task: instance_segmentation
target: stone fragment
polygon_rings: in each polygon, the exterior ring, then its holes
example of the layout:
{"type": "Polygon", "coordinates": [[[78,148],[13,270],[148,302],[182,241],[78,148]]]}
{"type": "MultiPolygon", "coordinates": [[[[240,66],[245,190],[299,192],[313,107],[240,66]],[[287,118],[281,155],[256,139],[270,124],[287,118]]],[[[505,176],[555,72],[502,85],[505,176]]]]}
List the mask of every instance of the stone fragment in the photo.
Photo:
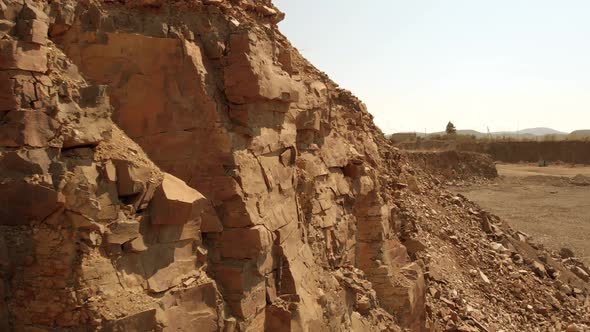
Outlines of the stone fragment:
{"type": "Polygon", "coordinates": [[[428,248],[427,247],[423,242],[418,239],[409,239],[402,243],[406,247],[409,254],[414,255],[419,252],[423,251],[428,248]]]}
{"type": "Polygon", "coordinates": [[[27,0],[20,13],[20,19],[29,20],[40,20],[46,22],[49,20],[48,16],[41,9],[34,6],[29,2],[27,0]]]}
{"type": "Polygon", "coordinates": [[[223,257],[237,259],[250,259],[258,257],[264,249],[268,248],[271,243],[271,236],[263,226],[256,226],[251,228],[227,229],[222,233],[221,242],[222,243],[221,254],[223,257]]]}
{"type": "Polygon", "coordinates": [[[156,271],[152,276],[148,278],[148,288],[151,292],[160,293],[165,291],[181,283],[183,278],[188,274],[195,271],[196,266],[194,260],[174,260],[171,264],[156,271]]]}
{"type": "Polygon", "coordinates": [[[58,127],[57,122],[48,116],[44,112],[38,111],[9,111],[4,117],[3,121],[0,122],[0,146],[11,147],[29,146],[32,147],[44,147],[54,145],[51,141],[55,136],[55,131],[58,127]]]}
{"type": "Polygon", "coordinates": [[[28,224],[31,220],[41,221],[62,207],[64,203],[64,196],[47,186],[35,183],[24,181],[11,181],[0,184],[0,197],[2,197],[2,204],[3,208],[0,208],[0,224],[5,225],[21,225],[28,224]]]}
{"type": "Polygon", "coordinates": [[[76,17],[76,7],[67,3],[53,3],[51,8],[54,19],[51,23],[49,30],[50,37],[55,37],[61,35],[70,29],[76,17]]]}
{"type": "Polygon", "coordinates": [[[578,266],[576,266],[572,268],[572,272],[581,279],[587,282],[590,282],[590,277],[588,273],[585,270],[578,266]]]}
{"type": "Polygon", "coordinates": [[[531,267],[533,271],[538,277],[543,278],[547,276],[547,272],[544,265],[541,263],[537,261],[533,261],[532,265],[531,267]]]}
{"type": "Polygon", "coordinates": [[[320,131],[320,110],[309,110],[300,112],[297,116],[296,125],[298,130],[304,129],[309,130],[320,131]]]}
{"type": "Polygon", "coordinates": [[[15,110],[19,105],[17,101],[17,97],[14,92],[14,81],[7,72],[0,71],[0,112],[15,110]]]}
{"type": "Polygon", "coordinates": [[[148,250],[148,248],[145,243],[142,237],[138,237],[124,244],[123,247],[124,251],[128,252],[137,253],[143,252],[147,250],[148,250]]]}
{"type": "Polygon", "coordinates": [[[151,224],[157,224],[180,225],[199,218],[204,209],[208,203],[205,197],[197,191],[189,186],[183,181],[165,172],[162,184],[155,191],[154,196],[150,204],[150,208],[151,224]]]}
{"type": "Polygon", "coordinates": [[[80,89],[80,105],[73,102],[57,104],[58,116],[63,122],[68,123],[62,129],[64,143],[64,147],[93,146],[104,140],[110,138],[112,134],[111,110],[108,98],[105,91],[104,86],[92,86],[80,89]]]}
{"type": "Polygon", "coordinates": [[[243,104],[263,100],[271,100],[289,103],[298,101],[301,89],[300,84],[292,80],[289,75],[284,72],[277,66],[273,65],[273,61],[268,59],[265,52],[257,48],[258,37],[252,33],[236,33],[230,35],[230,47],[228,59],[228,65],[224,71],[226,94],[230,101],[237,104],[243,104]]]}
{"type": "Polygon", "coordinates": [[[528,237],[529,238],[528,234],[525,233],[520,231],[517,231],[515,234],[515,238],[520,241],[523,242],[527,242],[528,237]]]}
{"type": "Polygon", "coordinates": [[[351,162],[346,165],[343,169],[343,174],[347,177],[349,177],[353,179],[356,179],[361,177],[363,173],[363,167],[362,162],[356,161],[357,160],[352,160],[351,162]]]}
{"type": "MultiPolygon", "coordinates": [[[[165,324],[163,331],[219,331],[218,320],[218,315],[216,307],[218,299],[216,289],[213,282],[208,282],[182,290],[166,296],[165,303],[171,304],[164,307],[165,324]]],[[[196,281],[195,277],[188,280],[196,281]]]]}
{"type": "Polygon", "coordinates": [[[156,317],[156,309],[147,309],[147,310],[124,317],[105,324],[101,330],[106,332],[127,331],[155,331],[158,327],[158,323],[156,317]]]}
{"type": "Polygon", "coordinates": [[[571,324],[567,326],[566,331],[567,332],[584,332],[584,329],[578,325],[576,324],[571,324]]]}
{"type": "Polygon", "coordinates": [[[146,167],[137,166],[126,160],[113,160],[116,168],[117,188],[119,196],[128,196],[138,194],[145,190],[150,177],[150,169],[146,167]]]}
{"type": "Polygon", "coordinates": [[[22,20],[18,21],[16,28],[20,40],[40,45],[47,45],[48,27],[46,22],[36,19],[31,20],[22,20]]]}
{"type": "Polygon", "coordinates": [[[481,271],[479,271],[479,274],[484,283],[489,284],[490,284],[490,281],[488,277],[481,271]]]}
{"type": "Polygon", "coordinates": [[[223,229],[223,225],[218,217],[216,212],[212,205],[208,201],[204,207],[201,216],[202,219],[201,224],[201,232],[206,233],[220,233],[223,229]]]}
{"type": "Polygon", "coordinates": [[[110,160],[108,160],[104,165],[104,175],[108,181],[112,183],[116,183],[117,179],[116,167],[115,167],[114,163],[110,160]]]}
{"type": "Polygon", "coordinates": [[[294,163],[296,154],[294,150],[295,149],[289,148],[286,149],[281,153],[280,158],[281,164],[286,167],[291,165],[294,163]]]}
{"type": "Polygon", "coordinates": [[[515,254],[513,255],[512,256],[512,260],[514,263],[519,265],[524,263],[524,261],[523,257],[519,254],[515,254]]]}
{"type": "Polygon", "coordinates": [[[226,318],[224,321],[224,328],[223,332],[232,332],[236,331],[237,325],[237,320],[233,317],[229,317],[231,318],[226,318]]]}
{"type": "Polygon", "coordinates": [[[0,70],[18,69],[43,73],[47,71],[47,48],[36,44],[10,40],[0,40],[0,70]]]}
{"type": "Polygon", "coordinates": [[[119,221],[109,225],[108,230],[106,234],[106,243],[121,245],[137,238],[140,236],[139,229],[140,223],[134,220],[125,220],[123,221],[119,221]]]}
{"type": "Polygon", "coordinates": [[[14,22],[8,20],[0,19],[0,39],[3,39],[4,36],[9,35],[15,24],[14,22]]]}
{"type": "Polygon", "coordinates": [[[23,175],[44,174],[48,174],[54,157],[53,151],[41,148],[39,149],[31,149],[15,151],[7,151],[0,155],[0,178],[16,178],[23,175]]]}

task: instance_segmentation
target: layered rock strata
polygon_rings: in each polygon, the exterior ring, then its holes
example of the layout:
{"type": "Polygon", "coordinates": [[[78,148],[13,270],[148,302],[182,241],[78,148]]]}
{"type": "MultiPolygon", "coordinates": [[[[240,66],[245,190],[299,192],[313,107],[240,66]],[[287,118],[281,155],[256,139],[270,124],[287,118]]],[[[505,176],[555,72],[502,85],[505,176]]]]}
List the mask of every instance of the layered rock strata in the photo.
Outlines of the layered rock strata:
{"type": "MultiPolygon", "coordinates": [[[[426,293],[428,259],[417,252],[422,227],[416,221],[426,205],[414,205],[416,199],[434,189],[432,179],[413,170],[403,157],[390,147],[362,103],[308,63],[275,27],[284,15],[268,1],[237,0],[177,1],[0,1],[0,191],[6,202],[0,210],[0,327],[7,330],[220,331],[421,331],[438,326],[426,293]]],[[[459,217],[464,209],[448,212],[459,217]]]]}

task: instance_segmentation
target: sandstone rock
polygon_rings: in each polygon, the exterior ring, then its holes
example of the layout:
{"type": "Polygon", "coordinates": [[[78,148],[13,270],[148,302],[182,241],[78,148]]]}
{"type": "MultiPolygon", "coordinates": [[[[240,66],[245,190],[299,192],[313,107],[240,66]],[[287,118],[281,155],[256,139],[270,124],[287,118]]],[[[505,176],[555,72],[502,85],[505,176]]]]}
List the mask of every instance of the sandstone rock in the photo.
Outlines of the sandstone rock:
{"type": "Polygon", "coordinates": [[[533,271],[538,277],[543,278],[547,276],[547,272],[544,265],[541,263],[537,261],[533,261],[532,265],[531,267],[533,271]]]}
{"type": "Polygon", "coordinates": [[[26,1],[20,13],[20,18],[26,20],[33,20],[35,19],[40,20],[45,22],[49,19],[47,15],[45,14],[43,10],[35,6],[30,2],[26,1]]]}
{"type": "Polygon", "coordinates": [[[267,230],[262,226],[257,226],[252,228],[228,229],[223,232],[221,240],[223,244],[221,251],[221,255],[227,258],[240,259],[255,258],[263,252],[272,242],[271,237],[267,230]]]}
{"type": "Polygon", "coordinates": [[[21,40],[32,43],[40,45],[47,45],[48,27],[47,23],[41,20],[35,19],[29,20],[22,20],[18,21],[16,28],[19,36],[21,40]]]}
{"type": "Polygon", "coordinates": [[[135,253],[139,253],[148,250],[148,248],[145,243],[142,237],[138,237],[128,242],[124,243],[123,247],[124,251],[135,253]]]}
{"type": "Polygon", "coordinates": [[[0,72],[0,112],[15,110],[18,106],[16,94],[15,96],[14,92],[14,87],[15,83],[11,78],[8,73],[4,72],[0,72]]]}
{"type": "Polygon", "coordinates": [[[156,190],[150,205],[150,219],[152,224],[160,224],[175,225],[184,224],[192,220],[199,218],[207,204],[206,198],[197,191],[190,187],[183,181],[171,175],[166,173],[162,183],[156,190]]]}
{"type": "Polygon", "coordinates": [[[209,282],[204,284],[199,285],[183,290],[177,292],[164,299],[165,307],[164,306],[165,326],[164,331],[219,331],[218,321],[219,317],[217,310],[217,303],[218,299],[216,290],[213,283],[209,282]]]}
{"type": "Polygon", "coordinates": [[[109,224],[109,229],[106,234],[106,241],[111,244],[121,245],[125,243],[133,240],[140,237],[139,228],[140,226],[138,222],[133,220],[126,220],[122,221],[119,221],[110,225],[109,224]]]}
{"type": "Polygon", "coordinates": [[[0,69],[4,70],[13,69],[17,69],[43,73],[47,71],[47,48],[36,44],[6,40],[0,40],[0,69]]]}
{"type": "Polygon", "coordinates": [[[296,125],[298,130],[302,129],[318,131],[320,130],[320,112],[316,110],[306,111],[300,112],[297,116],[297,121],[296,125]]]}
{"type": "Polygon", "coordinates": [[[522,242],[527,242],[528,237],[529,238],[528,234],[524,233],[520,231],[519,231],[515,233],[515,238],[522,242]]]}
{"type": "Polygon", "coordinates": [[[150,178],[150,169],[146,167],[137,166],[126,160],[114,160],[116,170],[117,188],[119,196],[128,196],[138,194],[146,190],[147,184],[150,178]]]}
{"type": "Polygon", "coordinates": [[[90,86],[80,90],[80,101],[79,107],[76,103],[61,103],[58,107],[58,112],[57,116],[64,122],[70,123],[62,129],[63,137],[63,146],[67,148],[82,146],[93,146],[111,137],[112,133],[112,124],[110,119],[111,115],[108,96],[106,98],[106,88],[103,86],[90,86]],[[73,114],[77,115],[75,121],[68,119],[73,114]]]}
{"type": "Polygon", "coordinates": [[[208,201],[205,205],[201,214],[202,221],[201,226],[201,232],[206,233],[220,233],[223,229],[223,225],[218,217],[216,212],[212,205],[208,201]]]}
{"type": "Polygon", "coordinates": [[[582,327],[581,327],[576,324],[571,324],[567,326],[566,331],[567,332],[582,332],[584,331],[582,327]]]}
{"type": "Polygon", "coordinates": [[[171,264],[156,271],[152,276],[148,278],[148,287],[151,292],[160,293],[165,291],[179,284],[185,276],[195,271],[195,263],[191,260],[176,260],[171,264]]]}
{"type": "Polygon", "coordinates": [[[578,266],[572,268],[572,272],[581,279],[587,282],[590,282],[590,277],[588,273],[583,269],[578,266]]]}
{"type": "MultiPolygon", "coordinates": [[[[17,223],[0,227],[0,239],[8,243],[0,261],[0,331],[4,315],[13,329],[150,331],[155,330],[325,331],[528,330],[584,319],[580,306],[585,295],[579,284],[565,296],[556,289],[559,279],[540,282],[529,270],[515,269],[506,252],[518,263],[535,261],[543,250],[505,236],[514,232],[464,197],[453,195],[441,187],[434,171],[423,170],[399,150],[390,147],[362,103],[308,63],[274,26],[284,16],[268,1],[128,1],[123,5],[98,1],[53,1],[43,4],[50,17],[34,6],[43,2],[0,1],[0,37],[0,123],[0,141],[8,143],[0,151],[0,193],[11,205],[0,212],[0,220],[17,223]],[[40,121],[11,121],[14,114],[34,110],[52,120],[50,126],[37,125],[40,121]],[[110,120],[111,100],[114,110],[113,119],[141,148],[136,147],[110,120]],[[43,48],[48,23],[53,42],[43,48]],[[149,159],[168,173],[160,184],[160,173],[149,159]],[[423,268],[431,281],[426,295],[423,268]],[[443,286],[450,297],[441,296],[443,286]],[[89,86],[84,77],[98,85],[89,86]]],[[[555,262],[545,255],[546,271],[551,274],[576,266],[573,260],[555,262]]]]}
{"type": "Polygon", "coordinates": [[[147,331],[155,329],[158,326],[156,316],[156,309],[147,309],[147,310],[119,319],[109,323],[104,327],[104,331],[112,332],[121,331],[147,331]]]}
{"type": "Polygon", "coordinates": [[[13,151],[7,151],[0,155],[0,178],[9,179],[24,175],[28,176],[36,174],[41,175],[49,174],[51,166],[55,158],[56,152],[42,148],[38,149],[32,149],[13,151]]]}
{"type": "Polygon", "coordinates": [[[0,197],[2,197],[6,208],[0,209],[0,224],[5,225],[22,225],[27,224],[31,221],[41,221],[62,207],[64,203],[64,197],[52,188],[44,184],[25,181],[15,181],[5,182],[0,185],[0,197]]]}
{"type": "Polygon", "coordinates": [[[55,37],[61,35],[70,29],[75,19],[75,7],[68,4],[52,3],[51,10],[51,14],[54,19],[50,26],[49,32],[50,36],[55,37]]]}
{"type": "Polygon", "coordinates": [[[230,54],[228,58],[229,64],[225,71],[225,81],[226,93],[231,102],[238,104],[260,100],[275,100],[285,102],[295,102],[299,100],[300,90],[302,88],[287,75],[282,73],[279,69],[272,65],[272,61],[268,61],[264,53],[256,52],[257,37],[253,34],[249,33],[237,33],[230,36],[230,54]]]}
{"type": "Polygon", "coordinates": [[[44,147],[54,145],[51,141],[55,136],[54,130],[56,130],[58,126],[56,122],[43,112],[37,111],[10,111],[4,116],[4,120],[0,125],[0,146],[11,147],[29,146],[34,147],[44,147]]]}
{"type": "Polygon", "coordinates": [[[490,281],[488,277],[481,271],[479,271],[479,274],[484,283],[489,284],[490,284],[490,281]]]}
{"type": "Polygon", "coordinates": [[[2,38],[5,36],[9,35],[15,24],[14,22],[8,20],[0,19],[0,38],[2,38]]]}

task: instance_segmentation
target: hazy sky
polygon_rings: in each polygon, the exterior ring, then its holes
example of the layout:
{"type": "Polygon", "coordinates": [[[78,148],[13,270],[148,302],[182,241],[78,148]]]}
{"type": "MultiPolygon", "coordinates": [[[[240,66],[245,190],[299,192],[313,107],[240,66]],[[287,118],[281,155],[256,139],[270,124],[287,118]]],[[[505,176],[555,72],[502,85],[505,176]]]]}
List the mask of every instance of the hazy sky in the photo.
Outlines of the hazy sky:
{"type": "Polygon", "coordinates": [[[493,131],[545,126],[565,131],[590,127],[590,0],[368,0],[274,0],[275,4],[286,13],[286,19],[280,23],[280,29],[311,62],[326,73],[342,87],[350,90],[366,103],[377,124],[386,133],[397,131],[442,131],[450,119],[460,129],[474,129],[486,132],[486,125],[493,131]]]}

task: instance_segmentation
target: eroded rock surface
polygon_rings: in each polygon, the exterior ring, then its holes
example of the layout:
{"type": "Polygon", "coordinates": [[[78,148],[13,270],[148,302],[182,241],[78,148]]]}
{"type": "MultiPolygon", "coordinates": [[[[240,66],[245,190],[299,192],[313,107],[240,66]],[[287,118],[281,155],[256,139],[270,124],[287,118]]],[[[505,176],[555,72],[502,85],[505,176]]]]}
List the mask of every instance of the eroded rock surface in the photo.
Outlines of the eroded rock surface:
{"type": "MultiPolygon", "coordinates": [[[[149,331],[423,331],[470,321],[438,317],[443,310],[432,304],[432,270],[424,237],[435,236],[438,241],[460,241],[456,235],[435,233],[422,218],[437,196],[449,207],[448,218],[464,221],[468,204],[446,196],[430,175],[415,170],[405,157],[391,148],[362,103],[308,63],[275,27],[284,15],[268,1],[235,0],[185,1],[1,1],[0,32],[0,192],[9,204],[0,209],[0,327],[10,329],[149,331]]],[[[497,237],[501,227],[488,223],[487,228],[497,237]]],[[[587,295],[587,285],[575,284],[582,297],[587,295]]],[[[582,315],[558,316],[566,323],[582,315]]],[[[501,312],[512,313],[508,305],[496,308],[501,312]]],[[[525,319],[515,327],[530,326],[525,319]]],[[[498,323],[490,319],[478,324],[498,323]]]]}

